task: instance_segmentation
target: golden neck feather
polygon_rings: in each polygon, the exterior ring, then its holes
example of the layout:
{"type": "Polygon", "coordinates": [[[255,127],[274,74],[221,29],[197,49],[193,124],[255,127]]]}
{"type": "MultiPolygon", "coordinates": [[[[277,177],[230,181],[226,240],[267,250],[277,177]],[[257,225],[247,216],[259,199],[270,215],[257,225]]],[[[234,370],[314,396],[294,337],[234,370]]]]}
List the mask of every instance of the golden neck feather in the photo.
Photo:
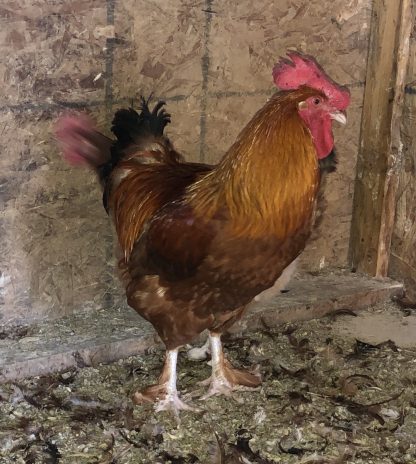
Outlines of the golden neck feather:
{"type": "Polygon", "coordinates": [[[312,95],[312,91],[306,88],[293,92],[282,92],[275,95],[251,120],[214,170],[189,188],[190,200],[199,216],[209,218],[226,206],[229,212],[234,233],[252,237],[272,234],[282,238],[294,232],[309,220],[313,211],[319,180],[319,172],[316,151],[310,133],[297,112],[297,104],[312,95]]]}

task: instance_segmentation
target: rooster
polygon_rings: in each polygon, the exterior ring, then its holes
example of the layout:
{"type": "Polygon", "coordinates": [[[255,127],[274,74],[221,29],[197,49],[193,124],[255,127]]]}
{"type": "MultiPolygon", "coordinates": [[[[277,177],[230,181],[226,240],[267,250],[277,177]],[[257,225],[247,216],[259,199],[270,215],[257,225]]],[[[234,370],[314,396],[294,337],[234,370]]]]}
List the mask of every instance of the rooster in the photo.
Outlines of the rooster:
{"type": "Polygon", "coordinates": [[[333,120],[346,124],[345,112],[350,100],[349,91],[331,80],[312,57],[291,52],[273,68],[274,83],[280,90],[256,113],[218,164],[213,166],[185,161],[164,134],[165,126],[171,121],[161,101],[151,110],[143,98],[140,113],[132,109],[120,109],[115,115],[112,126],[115,142],[101,134],[88,117],[81,115],[65,115],[58,122],[56,133],[66,160],[74,165],[84,165],[96,171],[103,189],[103,204],[114,222],[121,253],[119,264],[129,305],[153,325],[166,347],[165,363],[157,383],[135,393],[132,399],[137,403],[154,402],[157,410],[172,409],[176,412],[191,407],[179,398],[176,383],[178,349],[193,340],[201,332],[208,330],[211,350],[212,372],[206,397],[229,392],[238,386],[257,387],[261,380],[253,373],[233,367],[223,354],[220,335],[242,316],[248,304],[257,296],[271,287],[304,249],[312,228],[320,179],[319,163],[332,153],[334,143],[332,131],[333,120]]]}

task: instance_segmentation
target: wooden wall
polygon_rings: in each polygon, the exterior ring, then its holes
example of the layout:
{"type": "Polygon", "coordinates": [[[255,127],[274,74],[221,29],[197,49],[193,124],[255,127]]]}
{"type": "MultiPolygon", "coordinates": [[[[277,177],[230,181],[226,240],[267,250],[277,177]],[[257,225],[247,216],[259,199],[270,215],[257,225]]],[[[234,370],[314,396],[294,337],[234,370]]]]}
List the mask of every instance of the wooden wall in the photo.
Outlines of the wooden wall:
{"type": "Polygon", "coordinates": [[[303,258],[303,269],[346,265],[357,149],[368,43],[371,0],[295,0],[271,1],[155,0],[60,1],[4,0],[0,7],[0,227],[2,239],[0,247],[0,317],[3,323],[64,315],[74,311],[100,307],[117,308],[124,304],[113,270],[111,227],[101,205],[100,193],[90,173],[68,168],[61,160],[51,137],[51,128],[59,113],[68,108],[90,111],[103,129],[108,129],[112,111],[118,107],[136,102],[140,93],[154,94],[167,100],[173,120],[168,132],[177,147],[191,159],[216,162],[243,126],[273,91],[271,72],[274,62],[290,47],[315,55],[331,76],[351,88],[352,99],[347,128],[334,128],[340,161],[338,172],[329,178],[326,192],[327,210],[325,218],[303,258]]]}
{"type": "MultiPolygon", "coordinates": [[[[403,164],[401,170],[397,199],[395,226],[392,241],[392,250],[389,271],[390,275],[405,282],[408,294],[412,299],[416,299],[416,22],[414,23],[410,41],[410,56],[407,74],[404,110],[401,128],[401,138],[403,145],[403,164]]],[[[416,2],[413,2],[413,11],[416,12],[416,2]]]]}

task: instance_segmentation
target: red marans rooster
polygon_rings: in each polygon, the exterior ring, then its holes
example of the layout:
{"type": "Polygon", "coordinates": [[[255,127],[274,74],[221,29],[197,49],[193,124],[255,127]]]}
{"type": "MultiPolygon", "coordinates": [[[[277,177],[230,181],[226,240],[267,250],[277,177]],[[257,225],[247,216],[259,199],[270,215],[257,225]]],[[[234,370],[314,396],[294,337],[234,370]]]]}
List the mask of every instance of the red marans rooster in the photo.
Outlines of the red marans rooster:
{"type": "Polygon", "coordinates": [[[153,325],[166,346],[166,360],[158,383],[134,394],[135,402],[156,401],[157,410],[189,408],[178,397],[176,386],[176,368],[178,349],[208,328],[211,346],[212,373],[208,395],[226,392],[239,385],[255,387],[261,382],[251,373],[233,368],[223,355],[220,334],[241,317],[246,306],[259,294],[272,286],[286,268],[302,251],[311,232],[320,177],[319,162],[330,154],[333,148],[332,120],[346,123],[344,112],[350,101],[349,91],[333,82],[311,57],[290,52],[289,59],[282,59],[273,70],[274,81],[280,89],[254,116],[216,166],[185,162],[162,131],[170,120],[160,101],[151,112],[143,99],[140,115],[132,109],[117,111],[111,129],[117,138],[114,142],[99,133],[86,116],[64,116],[59,122],[57,132],[66,159],[74,164],[85,164],[96,171],[103,187],[105,207],[114,221],[122,254],[120,264],[126,289],[128,304],[153,325]]]}

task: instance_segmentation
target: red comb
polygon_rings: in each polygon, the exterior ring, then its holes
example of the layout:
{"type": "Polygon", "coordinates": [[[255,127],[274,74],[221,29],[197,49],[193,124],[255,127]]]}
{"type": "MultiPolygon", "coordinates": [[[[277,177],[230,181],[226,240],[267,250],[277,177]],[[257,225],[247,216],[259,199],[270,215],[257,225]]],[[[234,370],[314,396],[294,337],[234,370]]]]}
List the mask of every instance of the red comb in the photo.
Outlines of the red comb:
{"type": "Polygon", "coordinates": [[[345,110],[348,106],[350,102],[350,93],[347,88],[338,84],[329,77],[313,57],[295,52],[288,52],[288,58],[281,58],[279,62],[273,67],[273,78],[276,86],[283,90],[295,90],[302,86],[307,86],[323,92],[331,103],[339,110],[345,110]]]}

